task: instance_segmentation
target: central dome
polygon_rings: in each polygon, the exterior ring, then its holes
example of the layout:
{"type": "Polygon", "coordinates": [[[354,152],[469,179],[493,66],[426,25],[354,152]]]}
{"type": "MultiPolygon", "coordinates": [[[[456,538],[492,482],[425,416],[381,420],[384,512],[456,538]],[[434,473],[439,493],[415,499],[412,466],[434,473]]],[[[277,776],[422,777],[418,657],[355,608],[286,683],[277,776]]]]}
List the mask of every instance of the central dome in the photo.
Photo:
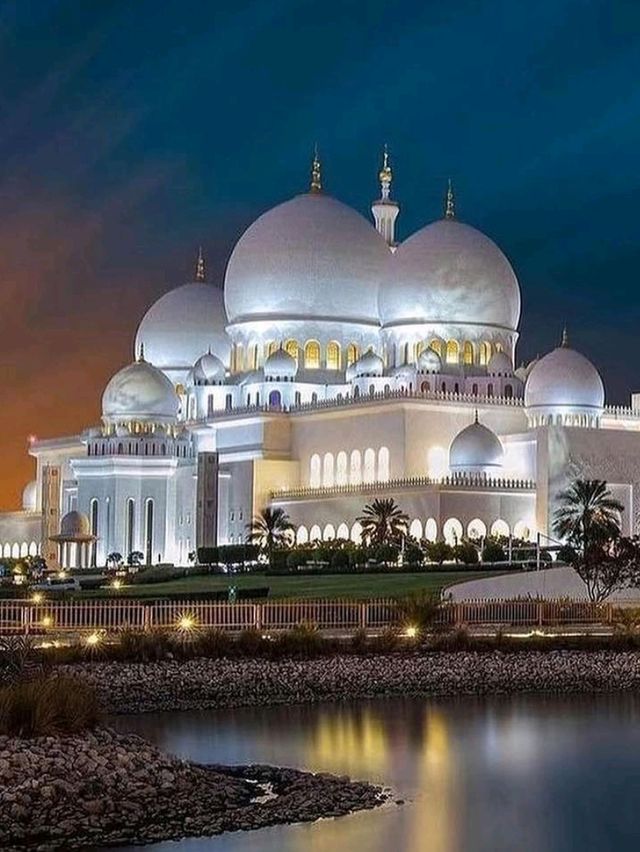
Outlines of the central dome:
{"type": "Polygon", "coordinates": [[[399,246],[389,265],[390,276],[381,287],[379,300],[380,318],[383,325],[426,323],[489,325],[515,331],[519,322],[521,302],[518,282],[509,261],[494,242],[476,229],[453,219],[442,219],[423,228],[399,246]]]}
{"type": "Polygon", "coordinates": [[[346,205],[322,193],[310,193],[297,196],[263,214],[248,228],[235,246],[227,267],[225,282],[225,303],[230,323],[265,320],[320,319],[379,325],[377,300],[379,287],[390,253],[384,240],[367,220],[346,205]]]}

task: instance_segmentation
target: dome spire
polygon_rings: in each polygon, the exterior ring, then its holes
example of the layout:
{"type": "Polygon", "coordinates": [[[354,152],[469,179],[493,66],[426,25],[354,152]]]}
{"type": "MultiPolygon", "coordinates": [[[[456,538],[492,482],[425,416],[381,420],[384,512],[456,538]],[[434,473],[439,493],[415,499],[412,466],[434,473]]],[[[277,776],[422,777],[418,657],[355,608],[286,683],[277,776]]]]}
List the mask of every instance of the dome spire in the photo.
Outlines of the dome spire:
{"type": "Polygon", "coordinates": [[[199,246],[197,260],[196,264],[195,279],[198,282],[205,282],[206,278],[205,260],[204,259],[202,248],[203,247],[199,246]]]}
{"type": "Polygon", "coordinates": [[[562,336],[561,341],[561,346],[566,348],[569,345],[568,340],[568,334],[566,324],[563,328],[562,336]]]}
{"type": "Polygon", "coordinates": [[[474,423],[477,424],[479,423],[478,414],[478,410],[476,407],[474,415],[474,423]]]}
{"type": "Polygon", "coordinates": [[[448,178],[448,185],[446,197],[445,214],[446,219],[455,219],[455,198],[453,190],[451,178],[448,178]]]}
{"type": "Polygon", "coordinates": [[[310,191],[313,193],[318,193],[322,192],[321,173],[321,164],[319,158],[317,142],[314,149],[314,155],[312,163],[310,191]]]}
{"type": "Polygon", "coordinates": [[[395,250],[396,245],[395,238],[395,223],[399,210],[398,204],[390,198],[390,188],[393,176],[389,160],[388,147],[385,143],[383,151],[383,164],[378,176],[381,186],[381,197],[373,203],[371,209],[374,217],[376,228],[391,249],[395,250]]]}
{"type": "Polygon", "coordinates": [[[381,186],[381,198],[385,201],[389,200],[390,192],[390,187],[392,180],[392,170],[389,164],[389,156],[387,143],[385,143],[383,151],[383,165],[381,170],[379,173],[379,178],[381,186]]]}
{"type": "Polygon", "coordinates": [[[141,341],[140,344],[138,356],[136,360],[140,363],[141,362],[145,362],[144,351],[144,342],[141,341]]]}

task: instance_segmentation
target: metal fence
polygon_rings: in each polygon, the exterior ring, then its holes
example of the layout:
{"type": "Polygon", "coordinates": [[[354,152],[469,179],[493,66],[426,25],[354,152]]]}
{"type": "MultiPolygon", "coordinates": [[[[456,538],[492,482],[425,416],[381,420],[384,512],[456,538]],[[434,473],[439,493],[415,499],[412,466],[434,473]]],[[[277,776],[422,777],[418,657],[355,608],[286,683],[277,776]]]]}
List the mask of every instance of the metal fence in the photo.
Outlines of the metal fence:
{"type": "MultiPolygon", "coordinates": [[[[182,602],[162,600],[141,601],[124,600],[106,600],[33,602],[25,600],[0,601],[0,634],[40,634],[64,632],[142,630],[177,628],[215,628],[233,632],[249,629],[268,631],[289,630],[303,623],[328,631],[380,630],[398,623],[397,602],[389,599],[353,600],[304,600],[230,603],[211,601],[182,602]]],[[[613,619],[613,605],[569,600],[474,600],[442,603],[435,622],[443,626],[548,627],[553,626],[611,624],[613,619]]]]}

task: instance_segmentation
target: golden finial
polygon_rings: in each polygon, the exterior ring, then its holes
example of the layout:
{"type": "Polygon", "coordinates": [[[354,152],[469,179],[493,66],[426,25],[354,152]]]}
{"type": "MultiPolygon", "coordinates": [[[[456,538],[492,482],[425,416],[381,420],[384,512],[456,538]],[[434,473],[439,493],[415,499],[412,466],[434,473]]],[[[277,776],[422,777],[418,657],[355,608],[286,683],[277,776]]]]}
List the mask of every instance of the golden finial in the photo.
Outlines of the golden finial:
{"type": "Polygon", "coordinates": [[[561,346],[564,347],[568,347],[568,334],[566,324],[563,329],[561,341],[561,346]]]}
{"type": "Polygon", "coordinates": [[[141,341],[139,349],[139,353],[137,359],[135,359],[139,362],[143,362],[145,361],[144,352],[144,343],[145,342],[141,341]]]}
{"type": "Polygon", "coordinates": [[[312,166],[310,190],[313,193],[319,193],[322,191],[321,176],[321,165],[319,159],[317,143],[314,150],[314,157],[312,162],[312,166]]]}
{"type": "Polygon", "coordinates": [[[455,219],[455,199],[451,179],[449,178],[446,198],[445,215],[445,219],[455,219]]]}
{"type": "Polygon", "coordinates": [[[383,166],[379,173],[379,179],[381,184],[382,194],[382,198],[385,200],[389,198],[390,188],[393,176],[389,161],[388,147],[385,143],[383,151],[383,166]]]}
{"type": "Polygon", "coordinates": [[[478,414],[478,410],[477,408],[475,409],[474,420],[475,424],[477,424],[479,423],[478,414]]]}
{"type": "Polygon", "coordinates": [[[205,266],[205,262],[201,246],[199,246],[197,261],[196,265],[195,280],[198,282],[204,282],[206,277],[205,266]]]}

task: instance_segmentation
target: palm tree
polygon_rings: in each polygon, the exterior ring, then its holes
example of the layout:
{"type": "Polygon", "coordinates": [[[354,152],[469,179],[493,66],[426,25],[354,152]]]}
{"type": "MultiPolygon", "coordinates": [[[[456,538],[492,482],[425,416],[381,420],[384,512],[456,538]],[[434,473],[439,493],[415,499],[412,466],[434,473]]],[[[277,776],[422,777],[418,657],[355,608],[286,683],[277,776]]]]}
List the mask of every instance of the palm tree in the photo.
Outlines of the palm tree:
{"type": "Polygon", "coordinates": [[[403,536],[407,535],[408,517],[398,506],[392,498],[375,498],[373,503],[365,505],[362,515],[356,519],[361,525],[363,539],[371,544],[399,544],[403,536]]]}
{"type": "Polygon", "coordinates": [[[287,513],[281,508],[266,507],[246,525],[248,532],[247,541],[259,545],[270,561],[274,550],[278,547],[288,546],[292,542],[294,527],[287,513]]]}
{"type": "Polygon", "coordinates": [[[569,487],[558,494],[558,499],[561,504],[554,514],[554,533],[580,549],[583,553],[592,545],[616,538],[620,535],[620,524],[619,515],[624,509],[623,505],[612,496],[604,480],[576,480],[569,487]]]}

